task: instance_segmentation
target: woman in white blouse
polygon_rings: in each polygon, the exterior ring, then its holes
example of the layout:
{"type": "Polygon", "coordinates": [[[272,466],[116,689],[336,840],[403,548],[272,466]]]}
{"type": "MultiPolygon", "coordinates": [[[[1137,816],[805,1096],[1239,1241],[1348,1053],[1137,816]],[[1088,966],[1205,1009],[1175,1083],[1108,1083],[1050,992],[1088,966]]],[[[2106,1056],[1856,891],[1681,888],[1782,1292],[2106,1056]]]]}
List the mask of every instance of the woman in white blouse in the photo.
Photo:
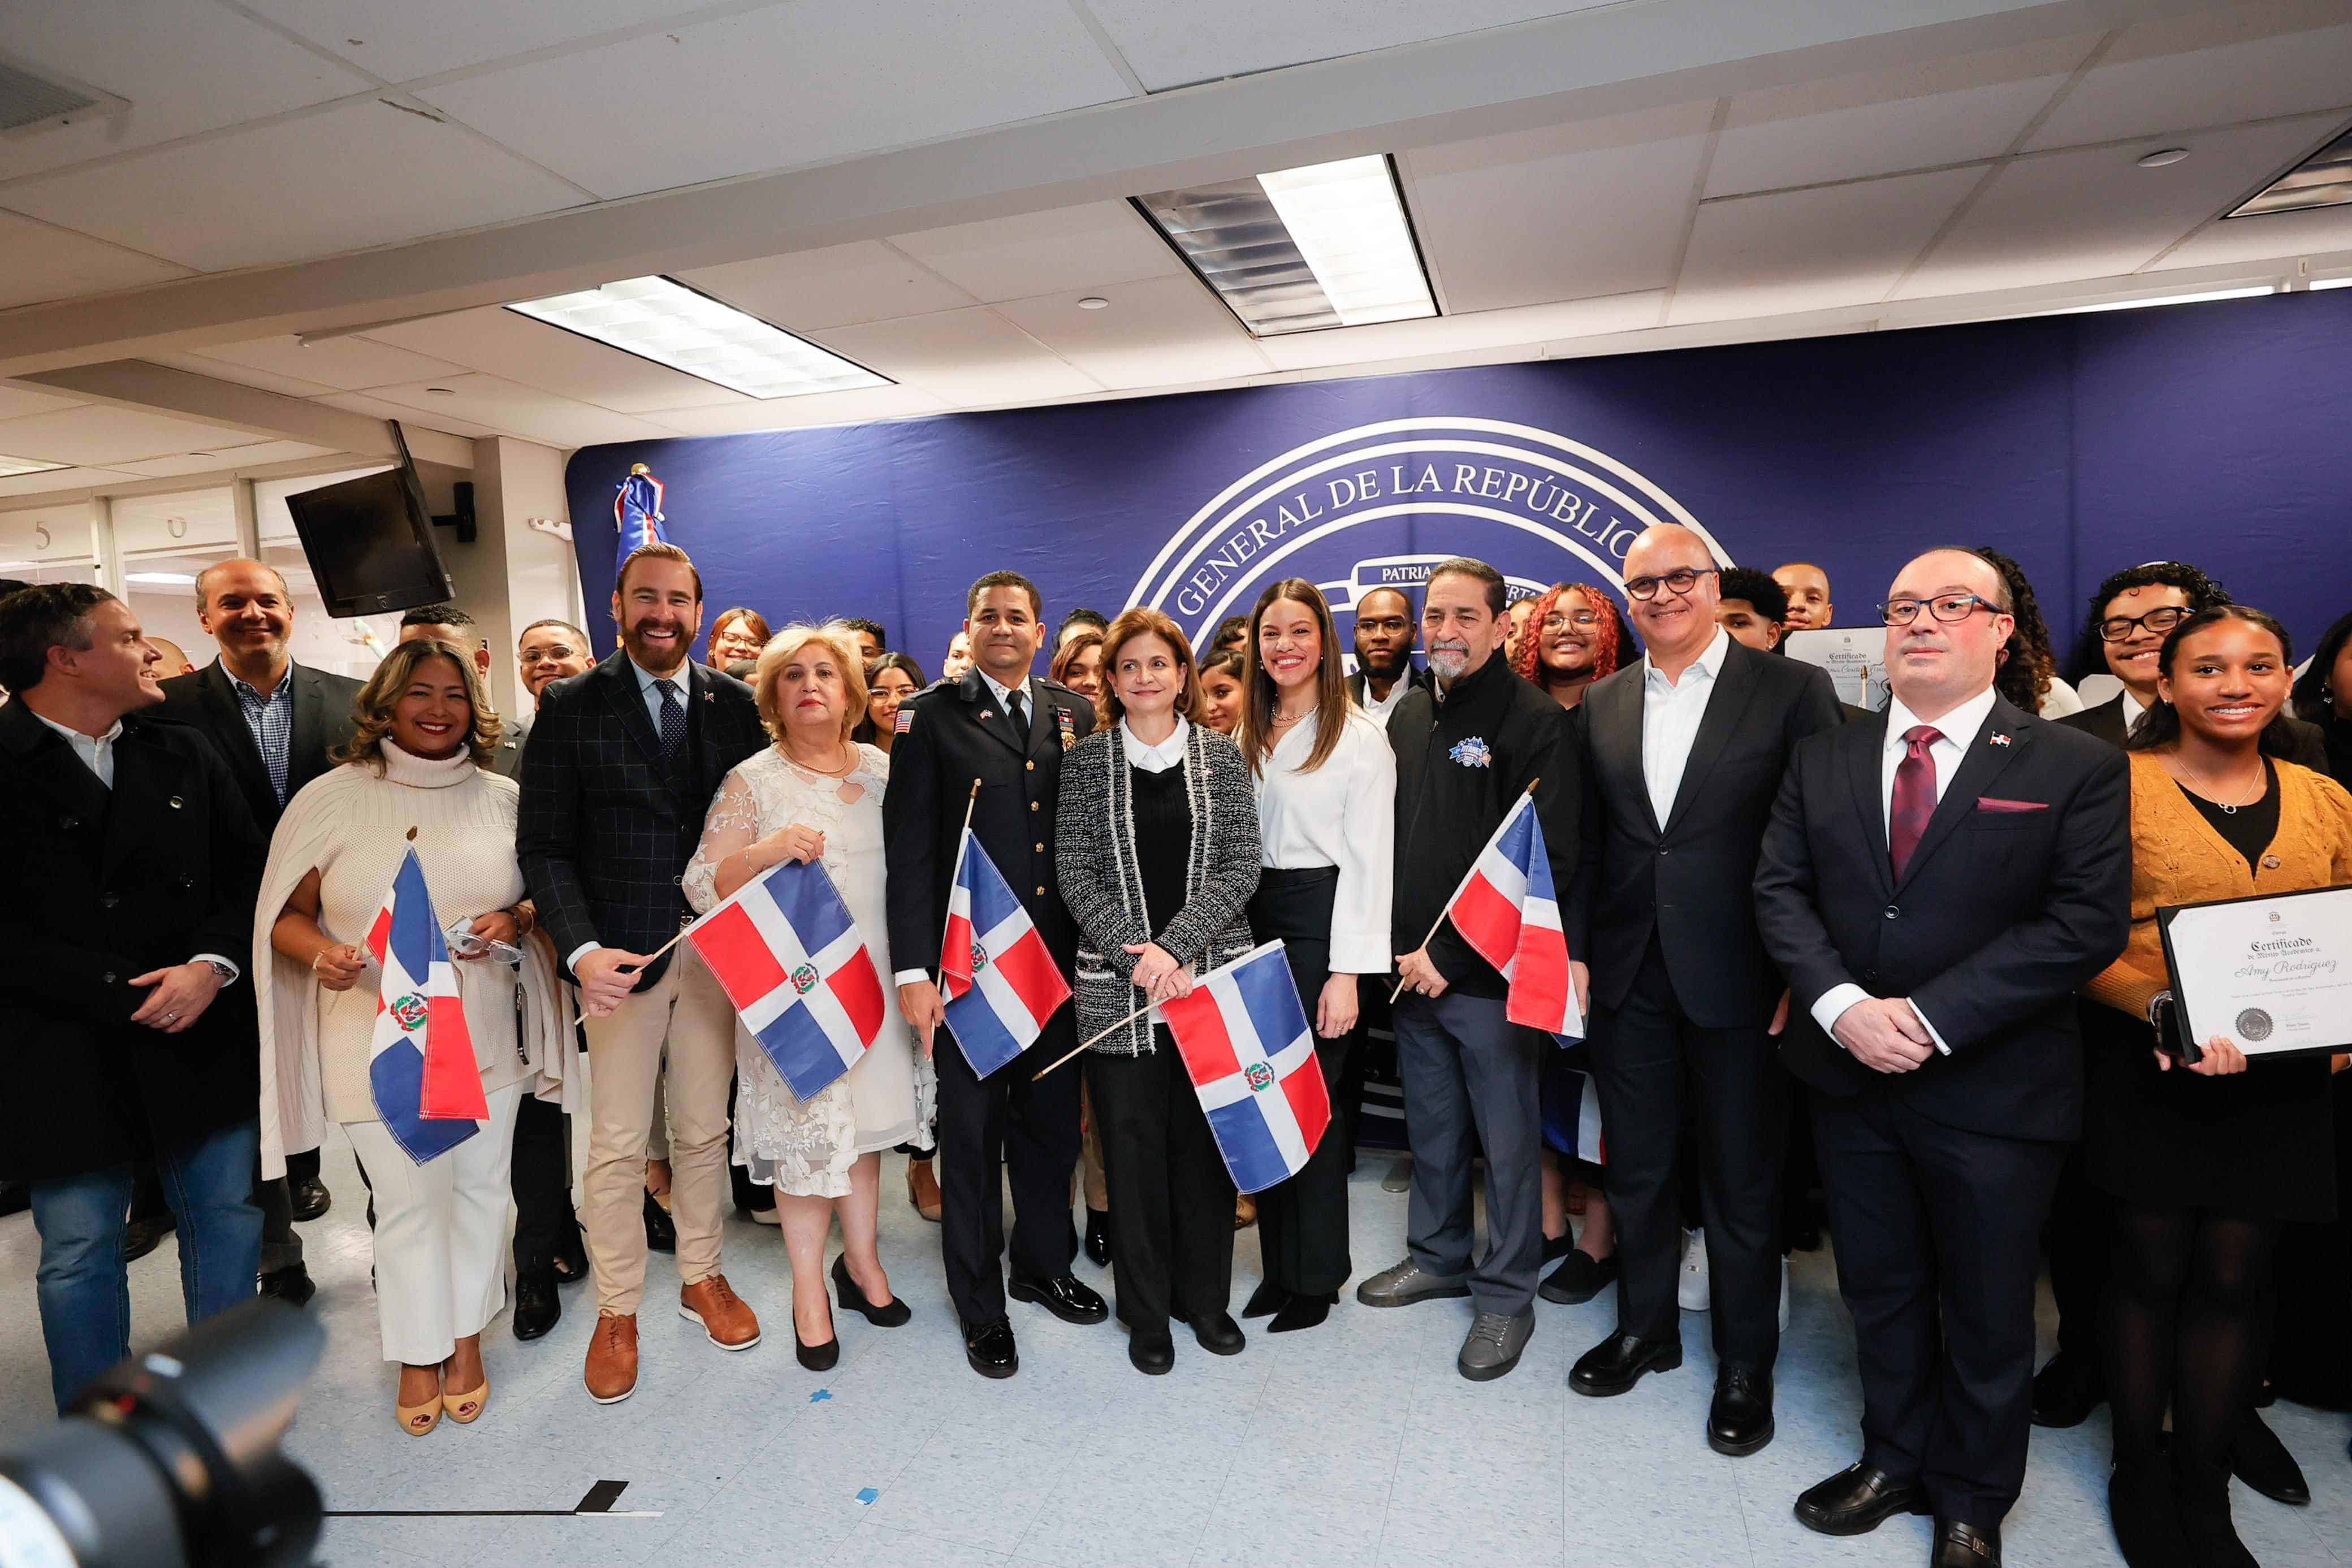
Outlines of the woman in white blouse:
{"type": "Polygon", "coordinates": [[[1251,616],[1239,741],[1255,777],[1265,868],[1249,909],[1253,935],[1259,943],[1281,938],[1311,1027],[1335,1117],[1301,1173],[1257,1196],[1265,1280],[1244,1310],[1245,1318],[1273,1313],[1270,1333],[1290,1332],[1321,1323],[1350,1272],[1344,1124],[1337,1110],[1358,1023],[1360,976],[1384,976],[1390,969],[1395,762],[1384,732],[1349,699],[1330,613],[1321,589],[1299,578],[1266,589],[1251,616]]]}
{"type": "MultiPolygon", "coordinates": [[[[869,698],[855,640],[845,626],[783,628],[762,649],[751,682],[772,746],[731,769],[714,801],[683,883],[689,905],[700,914],[784,861],[822,862],[870,951],[878,955],[887,937],[882,803],[890,765],[881,750],[849,738],[869,698]]],[[[833,1221],[838,1217],[845,1245],[830,1273],[840,1305],[885,1328],[905,1323],[911,1312],[891,1291],[877,1249],[880,1153],[909,1140],[929,1148],[934,1080],[889,987],[883,987],[883,1023],[873,1043],[847,1072],[807,1102],[797,1099],[756,1039],[737,1021],[737,1051],[740,1086],[736,1109],[736,1156],[757,1184],[773,1186],[791,1264],[797,1359],[820,1372],[835,1364],[839,1348],[825,1292],[824,1252],[833,1221]]]]}

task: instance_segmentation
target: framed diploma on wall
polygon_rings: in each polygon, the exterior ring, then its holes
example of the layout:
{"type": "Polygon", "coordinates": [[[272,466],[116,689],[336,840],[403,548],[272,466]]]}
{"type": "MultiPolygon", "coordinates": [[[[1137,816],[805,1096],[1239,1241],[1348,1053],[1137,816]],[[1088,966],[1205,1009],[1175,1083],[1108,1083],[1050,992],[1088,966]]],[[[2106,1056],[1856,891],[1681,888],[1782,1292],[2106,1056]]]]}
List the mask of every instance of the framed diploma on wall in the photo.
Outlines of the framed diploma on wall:
{"type": "Polygon", "coordinates": [[[2157,915],[2182,1031],[2200,1045],[2218,1036],[2228,1040],[2250,1058],[2352,1051],[2352,887],[2337,887],[2158,908],[2157,915]]]}

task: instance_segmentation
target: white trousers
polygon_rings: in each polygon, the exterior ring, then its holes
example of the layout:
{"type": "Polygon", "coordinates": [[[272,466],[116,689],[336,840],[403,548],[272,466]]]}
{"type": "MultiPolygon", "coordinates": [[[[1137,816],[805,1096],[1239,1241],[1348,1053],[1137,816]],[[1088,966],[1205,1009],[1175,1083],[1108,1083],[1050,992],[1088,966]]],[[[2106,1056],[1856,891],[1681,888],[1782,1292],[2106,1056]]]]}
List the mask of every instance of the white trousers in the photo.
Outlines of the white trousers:
{"type": "Polygon", "coordinates": [[[383,1356],[387,1361],[420,1365],[437,1364],[452,1355],[457,1339],[476,1334],[503,1308],[506,1225],[511,1200],[510,1159],[516,1116],[526,1085],[519,1083],[487,1094],[490,1120],[480,1133],[423,1166],[415,1165],[379,1121],[343,1124],[371,1182],[376,1214],[373,1250],[383,1356]]]}

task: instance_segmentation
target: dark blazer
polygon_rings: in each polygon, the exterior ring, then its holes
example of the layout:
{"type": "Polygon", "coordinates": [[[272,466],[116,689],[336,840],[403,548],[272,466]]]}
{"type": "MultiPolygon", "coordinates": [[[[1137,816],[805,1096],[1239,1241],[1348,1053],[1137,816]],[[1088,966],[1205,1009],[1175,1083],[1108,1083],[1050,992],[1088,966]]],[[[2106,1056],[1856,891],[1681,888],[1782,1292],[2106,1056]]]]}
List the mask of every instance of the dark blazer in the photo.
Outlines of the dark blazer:
{"type": "MultiPolygon", "coordinates": [[[[271,789],[267,768],[224,667],[217,659],[201,669],[161,682],[165,699],[156,716],[194,727],[210,737],[238,785],[266,846],[284,809],[271,789]]],[[[287,679],[294,683],[286,800],[289,801],[308,783],[332,769],[329,753],[351,743],[354,731],[353,704],[363,682],[297,664],[289,665],[287,679]]]]}
{"type": "Polygon", "coordinates": [[[1794,992],[1783,1058],[1800,1078],[1834,1098],[1874,1092],[1902,1099],[1922,1116],[1961,1129],[2011,1137],[2068,1141],[2079,1135],[2084,1081],[2075,993],[2122,951],[2130,925],[2129,774],[2123,754],[2058,721],[2043,721],[2000,698],[1943,796],[1899,884],[1892,877],[1881,776],[1886,715],[1839,727],[1798,747],[1774,806],[1756,880],[1755,903],[1766,942],[1794,992]],[[1835,986],[1850,981],[1874,996],[1911,998],[1951,1049],[1908,1073],[1881,1074],[1851,1059],[1809,1016],[1812,1004],[1835,986]],[[2041,809],[1986,810],[1987,798],[2041,809]]]}
{"type": "MultiPolygon", "coordinates": [[[[519,860],[544,929],[562,961],[588,943],[647,954],[665,945],[691,917],[680,883],[698,841],[710,802],[729,770],[769,744],[750,686],[690,660],[685,668],[688,733],[680,768],[665,768],[658,736],[625,651],[617,651],[592,670],[551,685],[541,695],[523,758],[517,840],[519,860]]],[[[635,989],[657,981],[671,956],[667,954],[642,972],[635,989]]]]}
{"type": "Polygon", "coordinates": [[[1637,661],[1589,687],[1579,710],[1586,796],[1579,870],[1564,916],[1570,953],[1591,966],[1593,1001],[1609,1008],[1622,1006],[1654,930],[1682,1011],[1701,1028],[1755,1028],[1766,1023],[1784,986],[1755,923],[1753,880],[1760,842],[1789,757],[1799,741],[1843,723],[1832,685],[1819,667],[1756,652],[1732,640],[1705,712],[1666,822],[1657,822],[1642,766],[1646,663],[1637,661]]]}
{"type": "Polygon", "coordinates": [[[236,780],[208,739],[186,727],[132,715],[114,746],[115,786],[102,786],[68,743],[18,701],[0,708],[0,819],[10,824],[7,853],[0,856],[0,1057],[7,1087],[0,1096],[0,1176],[37,1182],[122,1164],[155,1144],[213,1132],[256,1117],[258,1090],[250,977],[226,988],[189,1030],[173,1036],[127,1022],[149,993],[128,985],[132,977],[213,952],[247,970],[264,846],[236,780]]]}
{"type": "MultiPolygon", "coordinates": [[[[2107,700],[2052,722],[2089,734],[2121,749],[2126,741],[2122,693],[2107,700]]],[[[2318,726],[2289,714],[2283,716],[2293,743],[2284,758],[2324,774],[2329,772],[2325,733],[2318,726]]]]}
{"type": "Polygon", "coordinates": [[[1030,678],[1030,730],[1027,746],[1017,745],[1007,718],[976,667],[954,682],[940,681],[905,700],[899,717],[908,727],[895,739],[884,806],[890,965],[894,971],[924,970],[936,975],[956,854],[973,779],[982,783],[971,814],[974,834],[1021,900],[1066,977],[1076,967],[1076,931],[1060,894],[1055,850],[1063,752],[1094,729],[1095,711],[1084,697],[1049,680],[1030,678]]]}
{"type": "Polygon", "coordinates": [[[491,758],[491,769],[500,776],[520,782],[524,749],[530,735],[530,722],[526,719],[509,720],[502,731],[500,741],[491,758]]]}

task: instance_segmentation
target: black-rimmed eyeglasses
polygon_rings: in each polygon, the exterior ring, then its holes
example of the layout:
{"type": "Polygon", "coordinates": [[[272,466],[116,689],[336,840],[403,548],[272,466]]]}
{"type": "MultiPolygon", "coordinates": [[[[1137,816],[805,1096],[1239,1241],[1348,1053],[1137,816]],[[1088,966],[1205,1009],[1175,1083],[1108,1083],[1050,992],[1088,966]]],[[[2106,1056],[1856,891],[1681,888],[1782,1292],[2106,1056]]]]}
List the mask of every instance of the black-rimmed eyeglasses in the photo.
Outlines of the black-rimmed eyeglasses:
{"type": "Polygon", "coordinates": [[[2001,607],[1980,596],[1967,592],[1956,592],[1926,599],[1895,598],[1877,605],[1884,623],[1893,626],[1906,626],[1916,621],[1922,608],[1926,608],[1936,622],[1949,623],[1964,621],[1979,607],[1993,614],[2005,613],[2001,607]]]}
{"type": "Polygon", "coordinates": [[[1695,569],[1682,568],[1656,576],[1643,576],[1625,580],[1624,588],[1633,600],[1646,601],[1654,599],[1662,585],[1677,596],[1688,595],[1702,576],[1716,574],[1717,569],[1695,569]]]}
{"type": "Polygon", "coordinates": [[[2168,632],[2195,612],[2184,607],[2167,606],[2155,609],[2136,617],[2113,617],[2101,621],[2097,626],[2098,634],[2104,642],[2117,643],[2129,639],[2137,629],[2144,629],[2151,633],[2159,634],[2168,632]]]}

